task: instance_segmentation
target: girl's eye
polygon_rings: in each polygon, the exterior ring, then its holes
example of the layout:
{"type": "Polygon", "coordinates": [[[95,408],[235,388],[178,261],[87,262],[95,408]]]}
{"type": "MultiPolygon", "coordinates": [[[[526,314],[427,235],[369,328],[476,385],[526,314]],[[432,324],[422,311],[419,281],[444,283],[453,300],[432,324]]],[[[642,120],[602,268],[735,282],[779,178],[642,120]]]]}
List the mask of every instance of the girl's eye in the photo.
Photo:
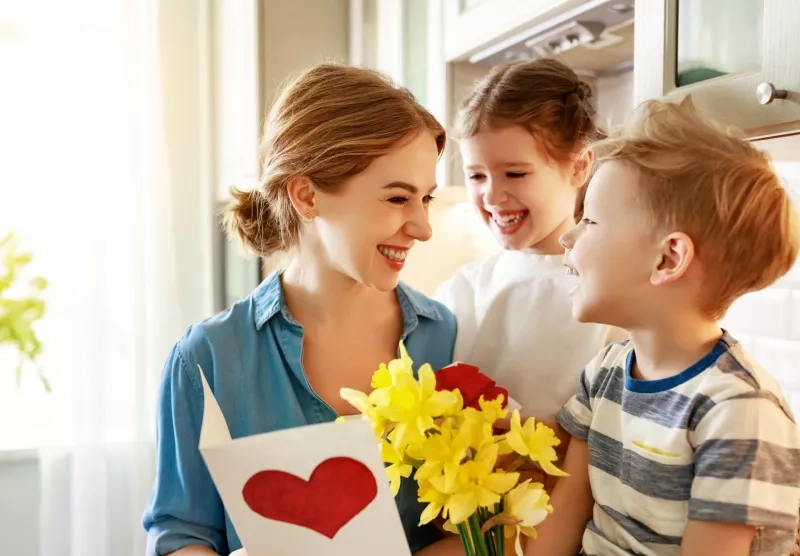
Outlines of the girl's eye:
{"type": "Polygon", "coordinates": [[[470,174],[468,175],[468,179],[472,181],[478,181],[483,179],[486,177],[482,174],[478,173],[473,173],[475,174],[470,174]]]}
{"type": "Polygon", "coordinates": [[[409,199],[405,197],[393,197],[388,200],[388,201],[393,204],[399,205],[403,205],[407,203],[409,199]]]}
{"type": "Polygon", "coordinates": [[[520,172],[507,172],[507,177],[513,179],[518,179],[523,178],[528,175],[528,173],[520,172]]]}

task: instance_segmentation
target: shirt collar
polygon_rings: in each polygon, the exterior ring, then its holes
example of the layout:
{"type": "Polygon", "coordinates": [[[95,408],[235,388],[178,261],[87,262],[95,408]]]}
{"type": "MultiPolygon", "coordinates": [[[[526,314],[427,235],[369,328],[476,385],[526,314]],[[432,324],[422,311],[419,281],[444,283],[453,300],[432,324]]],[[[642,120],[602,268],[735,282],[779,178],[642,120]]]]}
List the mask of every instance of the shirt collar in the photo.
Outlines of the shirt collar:
{"type": "MultiPolygon", "coordinates": [[[[280,312],[288,322],[295,323],[284,303],[284,297],[280,277],[281,271],[275,271],[265,278],[251,295],[254,306],[254,321],[257,329],[263,327],[267,321],[280,312]]],[[[419,317],[437,321],[443,320],[442,309],[431,299],[402,282],[399,282],[395,290],[403,313],[404,325],[404,335],[415,327],[419,317]]]]}

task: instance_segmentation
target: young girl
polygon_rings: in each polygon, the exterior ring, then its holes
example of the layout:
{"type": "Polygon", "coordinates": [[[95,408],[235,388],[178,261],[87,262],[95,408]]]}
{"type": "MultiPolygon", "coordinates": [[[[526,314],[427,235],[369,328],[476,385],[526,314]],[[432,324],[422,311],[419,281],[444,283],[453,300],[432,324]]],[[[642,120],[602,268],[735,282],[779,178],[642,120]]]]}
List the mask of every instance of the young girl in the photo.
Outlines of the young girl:
{"type": "MultiPolygon", "coordinates": [[[[396,356],[400,339],[413,359],[439,368],[451,363],[456,324],[450,311],[398,281],[398,275],[415,242],[431,238],[427,210],[435,184],[435,167],[446,140],[443,128],[412,96],[371,71],[326,63],[303,73],[278,99],[265,125],[263,178],[257,191],[236,191],[228,216],[231,231],[255,252],[265,255],[296,248],[296,254],[285,271],[272,274],[248,297],[222,313],[191,327],[174,347],[164,371],[158,409],[157,476],[144,516],[149,555],[226,555],[242,546],[197,447],[203,411],[200,365],[235,438],[328,421],[353,410],[338,394],[343,386],[368,392],[373,369],[396,356]]],[[[412,553],[441,538],[434,526],[418,527],[422,508],[412,481],[402,485],[396,501],[412,553]]]]}
{"type": "Polygon", "coordinates": [[[582,149],[597,136],[589,86],[565,65],[549,58],[495,67],[476,87],[464,103],[457,118],[456,129],[463,161],[469,200],[504,250],[488,259],[465,266],[439,288],[436,297],[453,311],[459,324],[454,358],[477,366],[506,389],[521,406],[524,415],[550,420],[574,392],[583,366],[610,340],[607,326],[577,323],[573,318],[568,294],[573,285],[562,264],[563,249],[557,239],[581,218],[583,198],[592,164],[589,156],[581,156],[582,149]]]}

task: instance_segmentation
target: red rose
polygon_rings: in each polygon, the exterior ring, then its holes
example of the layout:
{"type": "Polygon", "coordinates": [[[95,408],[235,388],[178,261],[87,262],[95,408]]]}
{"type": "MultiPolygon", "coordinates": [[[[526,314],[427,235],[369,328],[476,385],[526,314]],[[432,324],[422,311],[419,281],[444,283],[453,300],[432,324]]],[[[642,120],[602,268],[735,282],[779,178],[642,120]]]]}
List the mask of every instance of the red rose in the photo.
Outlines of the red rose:
{"type": "Polygon", "coordinates": [[[441,369],[434,373],[436,380],[436,391],[446,390],[450,391],[458,389],[463,397],[464,407],[472,407],[476,409],[480,409],[479,401],[481,396],[487,401],[495,400],[499,395],[503,395],[503,408],[507,407],[509,398],[507,390],[496,385],[495,381],[480,372],[478,367],[458,362],[441,369]]]}

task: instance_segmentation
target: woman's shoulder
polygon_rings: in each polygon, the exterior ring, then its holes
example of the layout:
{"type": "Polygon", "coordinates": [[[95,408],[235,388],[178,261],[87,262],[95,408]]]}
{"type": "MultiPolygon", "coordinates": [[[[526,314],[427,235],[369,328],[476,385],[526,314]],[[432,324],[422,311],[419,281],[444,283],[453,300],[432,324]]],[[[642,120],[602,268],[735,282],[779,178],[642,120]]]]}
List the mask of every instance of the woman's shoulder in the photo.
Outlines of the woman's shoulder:
{"type": "Polygon", "coordinates": [[[256,323],[256,310],[253,298],[249,297],[236,302],[227,308],[207,318],[188,326],[175,343],[170,358],[171,366],[176,369],[182,368],[195,388],[202,390],[199,374],[201,369],[212,388],[217,381],[218,371],[230,367],[241,368],[241,364],[249,359],[247,354],[255,349],[256,323]]]}

